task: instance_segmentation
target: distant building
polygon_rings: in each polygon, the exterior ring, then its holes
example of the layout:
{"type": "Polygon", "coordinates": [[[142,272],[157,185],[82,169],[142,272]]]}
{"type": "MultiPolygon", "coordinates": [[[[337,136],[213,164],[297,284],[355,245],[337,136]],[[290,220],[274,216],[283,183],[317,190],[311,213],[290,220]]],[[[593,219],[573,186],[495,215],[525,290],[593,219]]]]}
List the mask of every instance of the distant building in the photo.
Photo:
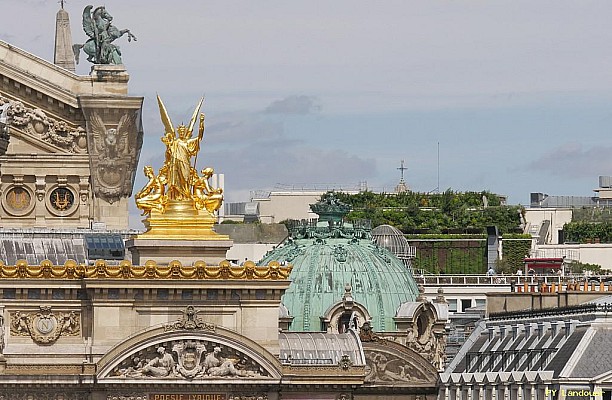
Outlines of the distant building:
{"type": "Polygon", "coordinates": [[[296,220],[317,218],[317,215],[310,210],[310,205],[315,203],[320,200],[321,196],[330,191],[335,191],[353,194],[359,193],[359,190],[352,189],[348,190],[331,186],[326,188],[293,188],[284,190],[272,191],[260,191],[252,193],[250,202],[236,203],[229,203],[225,205],[224,219],[227,219],[248,222],[258,221],[262,223],[278,223],[282,221],[293,219],[296,220]]]}
{"type": "Polygon", "coordinates": [[[563,230],[565,224],[571,222],[577,212],[584,212],[584,210],[609,209],[612,205],[612,176],[599,176],[599,188],[594,189],[595,196],[552,196],[541,193],[531,193],[531,199],[530,206],[525,209],[525,233],[530,233],[534,240],[534,248],[531,257],[547,258],[556,257],[563,257],[568,261],[578,261],[584,263],[601,265],[605,269],[612,269],[612,244],[590,243],[571,243],[567,241],[563,230]]]}

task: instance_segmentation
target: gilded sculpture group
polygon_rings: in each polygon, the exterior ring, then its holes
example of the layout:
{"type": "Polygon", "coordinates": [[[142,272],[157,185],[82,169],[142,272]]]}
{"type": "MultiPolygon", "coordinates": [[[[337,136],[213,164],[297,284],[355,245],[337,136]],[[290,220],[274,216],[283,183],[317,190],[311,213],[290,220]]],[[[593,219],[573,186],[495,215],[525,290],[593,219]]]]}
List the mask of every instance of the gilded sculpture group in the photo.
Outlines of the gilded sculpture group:
{"type": "Polygon", "coordinates": [[[188,126],[181,124],[175,130],[161,99],[157,96],[162,121],[165,127],[165,133],[161,140],[166,145],[165,160],[157,175],[151,166],[144,166],[144,174],[149,180],[142,190],[135,195],[137,207],[144,211],[142,215],[150,215],[152,210],[164,213],[169,202],[184,202],[191,203],[196,210],[206,210],[211,214],[220,208],[223,200],[222,189],[211,187],[209,180],[215,171],[210,167],[202,169],[200,177],[195,167],[195,163],[204,131],[204,114],[199,115],[199,132],[197,137],[192,137],[193,131],[203,99],[199,103],[195,110],[188,126]],[[196,157],[192,165],[192,157],[196,157]]]}

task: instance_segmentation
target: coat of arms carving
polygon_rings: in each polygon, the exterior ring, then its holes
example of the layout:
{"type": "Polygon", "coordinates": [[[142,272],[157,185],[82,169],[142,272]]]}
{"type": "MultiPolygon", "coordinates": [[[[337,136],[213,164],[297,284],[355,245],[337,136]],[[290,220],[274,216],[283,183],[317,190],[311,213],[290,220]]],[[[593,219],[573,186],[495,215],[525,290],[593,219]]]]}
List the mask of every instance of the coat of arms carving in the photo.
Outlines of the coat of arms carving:
{"type": "Polygon", "coordinates": [[[80,325],[79,316],[76,312],[72,311],[68,313],[57,312],[53,312],[49,306],[41,306],[40,311],[26,313],[19,311],[11,312],[10,329],[11,335],[18,336],[30,336],[37,344],[52,344],[61,336],[75,336],[80,334],[80,325]]]}

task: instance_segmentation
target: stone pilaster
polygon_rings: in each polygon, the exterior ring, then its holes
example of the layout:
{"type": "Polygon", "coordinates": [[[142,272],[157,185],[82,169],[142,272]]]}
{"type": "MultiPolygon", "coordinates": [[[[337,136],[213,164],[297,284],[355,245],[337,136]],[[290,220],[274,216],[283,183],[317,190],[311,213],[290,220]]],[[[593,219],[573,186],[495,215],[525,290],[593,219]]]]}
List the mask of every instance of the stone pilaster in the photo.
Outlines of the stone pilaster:
{"type": "MultiPolygon", "coordinates": [[[[110,224],[114,229],[127,228],[128,221],[127,200],[132,193],[140,153],[143,141],[143,132],[141,118],[143,97],[113,96],[79,96],[79,103],[86,120],[88,150],[94,206],[96,213],[93,220],[104,222],[106,216],[112,216],[116,221],[110,224]],[[123,219],[125,226],[117,226],[123,219]]],[[[86,194],[81,187],[81,193],[85,198],[86,194]]]]}

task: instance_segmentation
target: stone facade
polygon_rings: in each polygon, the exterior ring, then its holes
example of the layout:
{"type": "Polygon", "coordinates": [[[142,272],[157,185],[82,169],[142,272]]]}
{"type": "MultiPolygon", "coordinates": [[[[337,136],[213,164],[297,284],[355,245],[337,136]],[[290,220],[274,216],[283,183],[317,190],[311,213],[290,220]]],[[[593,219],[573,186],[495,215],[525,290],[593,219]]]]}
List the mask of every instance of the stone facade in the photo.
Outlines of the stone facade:
{"type": "Polygon", "coordinates": [[[122,66],[95,66],[90,77],[79,76],[0,41],[0,123],[7,134],[8,144],[0,149],[0,222],[3,227],[39,227],[88,228],[94,223],[102,223],[109,229],[127,229],[128,199],[131,193],[143,137],[141,122],[142,98],[127,96],[127,84],[129,77],[122,66]],[[36,77],[29,71],[37,71],[36,77]]]}

